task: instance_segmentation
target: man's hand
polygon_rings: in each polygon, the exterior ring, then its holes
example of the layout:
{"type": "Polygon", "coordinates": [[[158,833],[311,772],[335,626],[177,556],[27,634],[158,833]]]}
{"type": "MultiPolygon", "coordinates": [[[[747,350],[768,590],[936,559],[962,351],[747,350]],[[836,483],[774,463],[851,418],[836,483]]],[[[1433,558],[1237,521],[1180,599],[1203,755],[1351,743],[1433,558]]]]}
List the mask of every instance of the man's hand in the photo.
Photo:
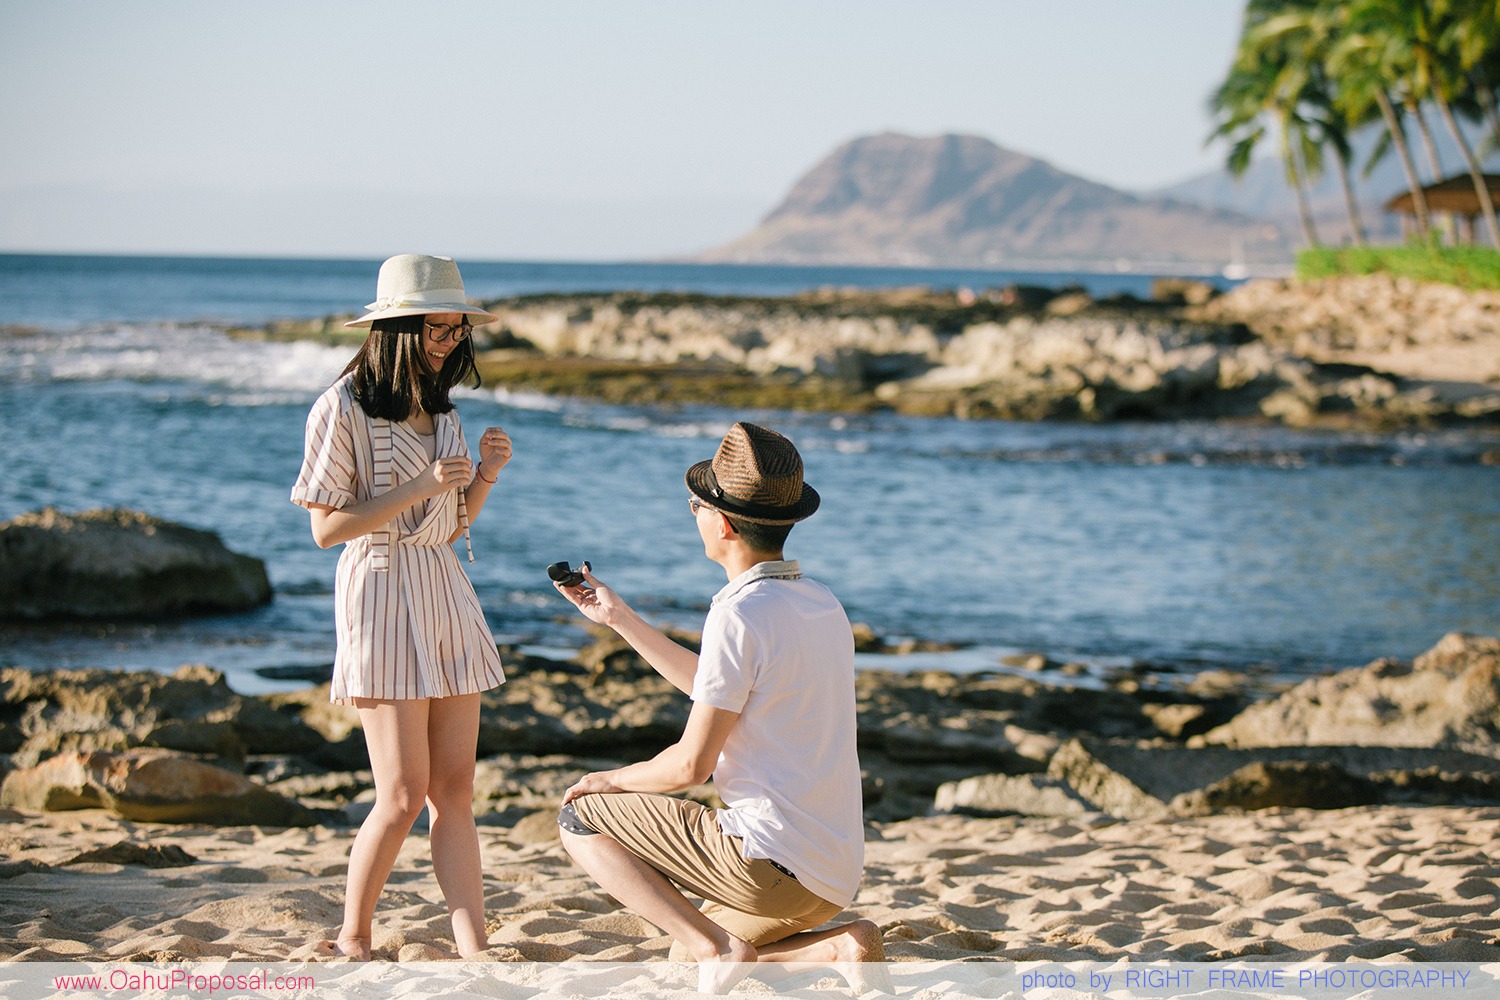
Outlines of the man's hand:
{"type": "Polygon", "coordinates": [[[600,582],[586,566],[581,569],[584,579],[579,586],[563,587],[554,582],[554,586],[592,622],[611,628],[623,638],[663,677],[684,693],[691,693],[698,662],[697,653],[674,640],[646,622],[610,588],[600,582]]]}
{"type": "Polygon", "coordinates": [[[580,610],[583,615],[596,624],[614,628],[630,610],[627,604],[611,589],[594,577],[586,566],[581,569],[585,583],[572,587],[564,587],[554,582],[556,589],[580,610]]]}
{"type": "Polygon", "coordinates": [[[612,772],[593,772],[586,775],[566,790],[561,803],[565,804],[578,797],[588,794],[602,794],[617,793],[624,791],[611,780],[612,772]]]}

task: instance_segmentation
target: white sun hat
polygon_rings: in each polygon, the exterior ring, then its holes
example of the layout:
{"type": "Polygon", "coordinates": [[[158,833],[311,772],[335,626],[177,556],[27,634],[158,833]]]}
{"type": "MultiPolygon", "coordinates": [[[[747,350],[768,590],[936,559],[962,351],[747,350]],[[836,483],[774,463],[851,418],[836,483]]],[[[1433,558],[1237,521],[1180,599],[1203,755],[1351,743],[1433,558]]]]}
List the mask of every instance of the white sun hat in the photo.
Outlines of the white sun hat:
{"type": "Polygon", "coordinates": [[[381,319],[440,313],[461,313],[474,318],[482,324],[499,318],[484,310],[468,304],[458,266],[452,258],[419,254],[403,254],[389,258],[381,265],[378,276],[376,301],[366,305],[367,314],[344,324],[348,327],[366,327],[381,319]]]}

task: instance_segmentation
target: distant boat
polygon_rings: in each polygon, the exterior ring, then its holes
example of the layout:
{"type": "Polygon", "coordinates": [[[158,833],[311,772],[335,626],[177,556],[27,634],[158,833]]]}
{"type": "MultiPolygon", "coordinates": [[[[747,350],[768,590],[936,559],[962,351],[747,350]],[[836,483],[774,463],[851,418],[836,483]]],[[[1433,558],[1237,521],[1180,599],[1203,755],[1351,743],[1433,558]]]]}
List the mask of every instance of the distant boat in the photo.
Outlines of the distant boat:
{"type": "Polygon", "coordinates": [[[1244,259],[1242,242],[1236,238],[1232,243],[1231,258],[1221,271],[1221,275],[1228,280],[1243,280],[1249,276],[1249,269],[1244,259]]]}

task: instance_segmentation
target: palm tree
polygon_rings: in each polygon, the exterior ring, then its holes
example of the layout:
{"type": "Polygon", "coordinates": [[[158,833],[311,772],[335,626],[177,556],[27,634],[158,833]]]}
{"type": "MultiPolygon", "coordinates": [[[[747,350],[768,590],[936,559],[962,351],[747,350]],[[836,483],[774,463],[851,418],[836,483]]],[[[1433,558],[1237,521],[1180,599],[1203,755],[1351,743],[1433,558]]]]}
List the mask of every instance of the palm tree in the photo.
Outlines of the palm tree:
{"type": "Polygon", "coordinates": [[[1350,137],[1350,127],[1348,119],[1337,111],[1334,105],[1330,104],[1328,118],[1320,120],[1320,130],[1325,144],[1333,150],[1338,166],[1338,176],[1353,239],[1357,246],[1365,246],[1368,241],[1351,174],[1352,147],[1350,137]]]}
{"type": "Polygon", "coordinates": [[[1351,127],[1367,124],[1378,118],[1384,123],[1384,132],[1371,154],[1366,167],[1367,172],[1392,148],[1396,150],[1413,202],[1417,233],[1424,238],[1430,230],[1430,215],[1422,183],[1407,140],[1403,117],[1404,105],[1393,96],[1388,82],[1393,79],[1399,45],[1381,35],[1352,28],[1348,21],[1348,8],[1337,3],[1342,31],[1329,51],[1329,71],[1339,82],[1338,103],[1351,127]]]}
{"type": "Polygon", "coordinates": [[[1484,81],[1486,69],[1500,58],[1500,4],[1493,0],[1434,0],[1434,11],[1438,34],[1433,55],[1442,58],[1440,80],[1434,90],[1434,98],[1465,159],[1492,242],[1500,249],[1500,220],[1480,162],[1455,118],[1455,108],[1467,104],[1482,107],[1486,96],[1493,114],[1494,93],[1484,81]]]}
{"type": "MultiPolygon", "coordinates": [[[[1264,20],[1246,35],[1244,43],[1249,50],[1260,53],[1282,51],[1307,74],[1297,99],[1305,106],[1302,113],[1308,122],[1317,145],[1331,149],[1335,157],[1351,233],[1357,245],[1366,244],[1365,231],[1351,177],[1351,134],[1353,125],[1339,98],[1338,79],[1330,70],[1332,50],[1339,37],[1343,15],[1342,4],[1319,2],[1286,4],[1286,10],[1264,20]]],[[[1317,171],[1309,169],[1309,176],[1316,179],[1317,171]]]]}
{"type": "Polygon", "coordinates": [[[1430,232],[1431,215],[1407,137],[1406,122],[1413,122],[1426,148],[1435,181],[1444,175],[1424,109],[1435,108],[1464,158],[1492,241],[1500,248],[1500,222],[1477,156],[1458,122],[1459,115],[1489,124],[1492,144],[1500,145],[1500,0],[1249,0],[1231,71],[1210,100],[1216,126],[1211,138],[1229,141],[1228,168],[1238,177],[1273,123],[1279,138],[1288,181],[1295,193],[1306,239],[1318,243],[1304,184],[1321,173],[1325,149],[1336,158],[1354,239],[1363,243],[1363,231],[1349,170],[1350,136],[1355,129],[1379,120],[1385,129],[1371,155],[1370,166],[1394,147],[1412,194],[1419,234],[1430,232]]]}
{"type": "Polygon", "coordinates": [[[1500,148],[1500,81],[1500,4],[1492,0],[1447,0],[1439,8],[1440,13],[1452,17],[1460,27],[1455,38],[1459,65],[1468,76],[1473,108],[1472,119],[1487,124],[1489,132],[1486,146],[1490,149],[1500,148]]]}
{"type": "Polygon", "coordinates": [[[1314,135],[1316,128],[1303,112],[1313,79],[1305,63],[1291,55],[1286,44],[1256,37],[1256,28],[1287,6],[1304,6],[1316,0],[1296,0],[1291,4],[1270,0],[1249,0],[1240,42],[1230,73],[1211,98],[1210,107],[1218,123],[1209,140],[1222,139],[1231,143],[1226,165],[1233,176],[1241,176],[1248,168],[1255,148],[1266,135],[1264,120],[1268,116],[1275,122],[1288,181],[1296,195],[1303,235],[1309,245],[1320,245],[1305,188],[1309,170],[1321,170],[1322,151],[1314,135]]]}
{"type": "MultiPolygon", "coordinates": [[[[1500,224],[1479,163],[1455,116],[1452,103],[1467,96],[1468,79],[1463,64],[1464,58],[1478,58],[1493,44],[1492,36],[1482,36],[1486,19],[1483,13],[1462,17],[1463,0],[1355,0],[1350,6],[1351,26],[1385,41],[1401,53],[1396,65],[1406,100],[1414,106],[1425,100],[1433,101],[1464,157],[1492,242],[1500,248],[1500,224]]],[[[1426,128],[1419,115],[1419,127],[1426,128]]]]}

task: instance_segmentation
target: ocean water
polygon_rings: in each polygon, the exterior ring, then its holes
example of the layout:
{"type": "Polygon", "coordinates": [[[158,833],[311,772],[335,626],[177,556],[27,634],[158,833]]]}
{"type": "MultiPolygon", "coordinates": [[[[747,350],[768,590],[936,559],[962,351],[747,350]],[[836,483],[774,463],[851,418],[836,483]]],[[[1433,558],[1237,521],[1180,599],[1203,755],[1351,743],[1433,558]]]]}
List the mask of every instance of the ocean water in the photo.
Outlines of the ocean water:
{"type": "MultiPolygon", "coordinates": [[[[52,329],[88,324],[157,322],[262,323],[272,319],[310,318],[351,312],[373,299],[378,260],[188,258],[0,254],[0,325],[34,325],[52,329]]],[[[459,262],[470,299],[489,299],[542,292],[635,291],[685,291],[711,294],[782,295],[823,287],[889,287],[982,288],[1026,283],[1054,287],[1077,284],[1099,297],[1125,293],[1148,297],[1153,275],[1126,272],[1101,274],[943,269],[657,263],[459,262]]],[[[1233,283],[1214,278],[1220,287],[1233,283]]]]}
{"type": "MultiPolygon", "coordinates": [[[[771,424],[796,440],[825,506],[793,532],[788,551],[881,635],[960,643],[957,652],[861,659],[863,666],[997,669],[1003,656],[1027,649],[1105,669],[1137,661],[1181,675],[1212,666],[1296,675],[1420,653],[1449,630],[1500,633],[1500,469],[1478,462],[1500,435],[1462,431],[1368,435],[1196,423],[1087,425],[736,411],[704,406],[630,407],[511,394],[487,386],[456,398],[468,434],[495,423],[512,433],[517,453],[472,534],[477,560],[468,570],[498,639],[547,650],[574,649],[587,640],[575,612],[549,588],[545,565],[589,558],[600,575],[655,621],[695,629],[724,575],[702,556],[681,476],[739,418],[771,424]]],[[[350,348],[234,340],[219,325],[348,311],[370,299],[377,262],[0,257],[0,326],[26,327],[0,334],[0,520],[49,505],[72,511],[122,505],[218,532],[231,548],[266,559],[276,594],[271,606],[246,614],[160,623],[0,627],[0,665],[171,668],[190,661],[222,668],[238,691],[259,691],[303,683],[268,679],[260,670],[319,669],[333,660],[332,587],[336,553],[313,545],[305,512],[286,500],[299,465],[307,406],[340,372],[350,348]]],[[[527,291],[630,288],[781,293],[824,285],[1001,285],[1018,277],[978,273],[660,265],[460,264],[476,297],[527,291]]],[[[1142,275],[1026,275],[1023,280],[1146,294],[1142,275]]]]}

